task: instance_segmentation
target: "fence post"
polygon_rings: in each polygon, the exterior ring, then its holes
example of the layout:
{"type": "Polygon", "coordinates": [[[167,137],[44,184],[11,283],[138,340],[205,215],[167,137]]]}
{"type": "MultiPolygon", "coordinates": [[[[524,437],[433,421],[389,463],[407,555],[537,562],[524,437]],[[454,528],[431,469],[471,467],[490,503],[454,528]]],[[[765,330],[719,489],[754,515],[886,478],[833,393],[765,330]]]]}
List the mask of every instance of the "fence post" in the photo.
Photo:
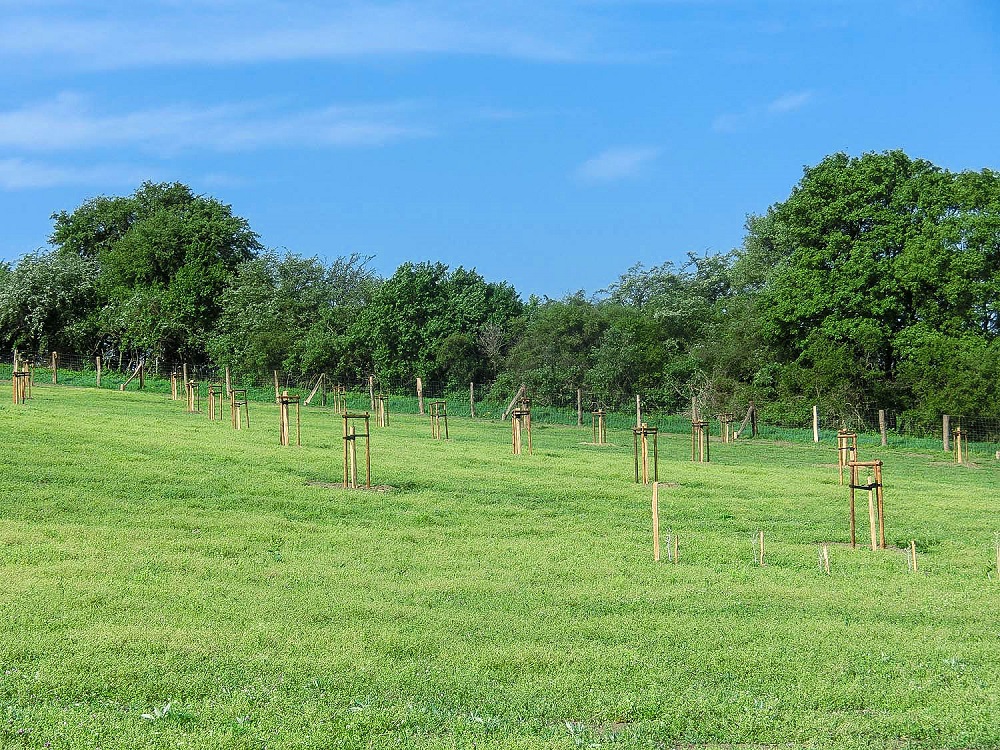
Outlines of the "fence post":
{"type": "Polygon", "coordinates": [[[474,383],[470,381],[470,416],[474,418],[475,416],[474,387],[474,383]]]}
{"type": "Polygon", "coordinates": [[[424,415],[424,405],[423,396],[422,381],[420,377],[416,377],[416,387],[418,402],[418,410],[420,415],[424,415]]]}
{"type": "Polygon", "coordinates": [[[225,372],[225,389],[227,399],[231,394],[232,389],[231,386],[231,376],[230,367],[226,365],[225,372]]]}
{"type": "Polygon", "coordinates": [[[819,443],[819,423],[818,406],[814,404],[812,408],[813,430],[813,439],[814,443],[819,443]]]}
{"type": "Polygon", "coordinates": [[[879,419],[879,424],[881,440],[881,447],[887,447],[887,431],[885,410],[880,409],[878,413],[879,419]]]}
{"type": "Polygon", "coordinates": [[[278,371],[274,369],[273,374],[274,383],[275,399],[275,403],[279,403],[279,384],[278,371]]]}
{"type": "Polygon", "coordinates": [[[96,358],[96,385],[99,389],[101,387],[102,367],[102,359],[99,355],[96,358]]]}
{"type": "Polygon", "coordinates": [[[57,352],[53,351],[51,356],[52,376],[52,383],[57,385],[58,379],[57,375],[58,363],[58,356],[57,352]]]}
{"type": "Polygon", "coordinates": [[[946,414],[942,416],[943,450],[945,453],[950,452],[951,448],[950,441],[950,416],[946,414]]]}

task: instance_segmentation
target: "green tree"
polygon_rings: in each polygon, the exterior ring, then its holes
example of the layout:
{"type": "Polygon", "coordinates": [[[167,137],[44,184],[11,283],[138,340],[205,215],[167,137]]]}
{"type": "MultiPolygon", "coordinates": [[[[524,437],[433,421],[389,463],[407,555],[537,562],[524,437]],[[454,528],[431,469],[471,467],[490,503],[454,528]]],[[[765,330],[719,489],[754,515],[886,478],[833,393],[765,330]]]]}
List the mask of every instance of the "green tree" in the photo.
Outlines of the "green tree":
{"type": "Polygon", "coordinates": [[[144,183],[132,196],[90,199],[71,213],[64,211],[53,214],[54,226],[50,239],[60,255],[95,261],[98,268],[98,291],[103,309],[101,322],[110,347],[129,349],[167,358],[204,359],[207,340],[220,313],[220,298],[237,266],[262,250],[257,237],[244,219],[233,215],[231,207],[212,198],[195,195],[187,186],[177,183],[144,183]]]}
{"type": "Polygon", "coordinates": [[[42,353],[51,351],[88,352],[93,350],[97,342],[95,314],[97,298],[96,282],[97,270],[95,261],[70,256],[65,257],[49,252],[36,252],[23,256],[11,271],[4,265],[4,272],[0,274],[0,335],[7,346],[18,348],[23,352],[42,353]]]}

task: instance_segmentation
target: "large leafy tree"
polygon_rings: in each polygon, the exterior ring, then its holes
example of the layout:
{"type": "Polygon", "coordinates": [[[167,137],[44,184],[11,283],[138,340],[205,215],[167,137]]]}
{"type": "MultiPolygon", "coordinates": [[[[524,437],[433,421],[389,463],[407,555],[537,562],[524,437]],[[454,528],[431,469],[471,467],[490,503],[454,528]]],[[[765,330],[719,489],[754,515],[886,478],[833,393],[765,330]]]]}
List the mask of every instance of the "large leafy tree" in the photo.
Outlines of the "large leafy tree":
{"type": "Polygon", "coordinates": [[[910,377],[900,380],[900,363],[923,361],[917,350],[939,342],[928,330],[950,337],[978,337],[987,342],[997,336],[1000,299],[1000,177],[992,171],[952,173],[898,151],[850,157],[839,152],[808,169],[787,200],[770,208],[765,217],[750,217],[746,241],[733,276],[752,304],[747,310],[778,368],[771,368],[769,379],[776,397],[816,399],[831,393],[839,400],[877,400],[880,405],[911,406],[919,389],[910,377]]]}
{"type": "Polygon", "coordinates": [[[266,253],[242,264],[222,298],[222,310],[216,335],[210,341],[209,350],[214,360],[243,373],[259,373],[277,369],[299,373],[324,371],[332,378],[350,381],[357,376],[359,365],[350,335],[352,323],[368,303],[379,281],[367,265],[370,258],[358,255],[338,258],[327,266],[318,258],[306,258],[293,254],[280,257],[274,253],[266,253]]]}
{"type": "Polygon", "coordinates": [[[98,290],[102,306],[101,323],[108,349],[129,350],[168,358],[181,357],[197,360],[204,358],[207,339],[219,316],[221,295],[239,265],[256,255],[263,248],[245,220],[233,214],[231,207],[209,197],[195,195],[190,188],[179,183],[144,183],[129,197],[95,197],[73,211],[53,214],[54,226],[50,239],[60,255],[95,261],[99,270],[98,290]]]}
{"type": "Polygon", "coordinates": [[[369,352],[371,369],[386,383],[399,384],[418,374],[427,382],[446,386],[463,384],[488,377],[494,350],[483,345],[497,333],[511,326],[523,307],[515,290],[509,284],[488,282],[477,272],[460,267],[452,270],[442,263],[405,263],[375,291],[370,303],[354,325],[354,337],[358,350],[369,352]]]}
{"type": "Polygon", "coordinates": [[[88,352],[93,349],[97,336],[94,312],[97,296],[96,284],[97,270],[95,261],[73,256],[62,256],[49,252],[36,252],[23,256],[12,270],[4,269],[0,276],[0,335],[6,345],[25,352],[38,353],[53,351],[88,352]]]}

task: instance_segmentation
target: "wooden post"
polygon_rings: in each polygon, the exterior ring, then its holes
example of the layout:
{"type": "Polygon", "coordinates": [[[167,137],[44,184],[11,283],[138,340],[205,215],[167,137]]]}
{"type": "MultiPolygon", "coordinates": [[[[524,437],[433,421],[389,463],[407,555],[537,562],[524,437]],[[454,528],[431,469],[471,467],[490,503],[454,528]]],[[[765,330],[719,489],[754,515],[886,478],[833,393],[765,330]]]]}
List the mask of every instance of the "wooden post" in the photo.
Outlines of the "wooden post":
{"type": "Polygon", "coordinates": [[[101,387],[102,369],[102,359],[99,355],[96,358],[96,385],[99,389],[101,387]]]}
{"type": "Polygon", "coordinates": [[[474,389],[474,383],[470,382],[470,415],[473,419],[476,415],[475,412],[474,389]]]}
{"type": "Polygon", "coordinates": [[[374,376],[370,374],[368,381],[370,400],[370,407],[373,412],[375,409],[375,404],[374,381],[374,376]]]}
{"type": "Polygon", "coordinates": [[[188,381],[188,370],[187,365],[185,362],[182,367],[182,381],[185,385],[185,388],[188,381]]]}
{"type": "Polygon", "coordinates": [[[814,404],[812,408],[813,430],[813,437],[814,443],[819,443],[819,423],[818,406],[814,404]]]}
{"type": "Polygon", "coordinates": [[[951,451],[950,443],[951,432],[950,431],[950,416],[946,414],[942,416],[943,434],[943,449],[946,453],[951,451]]]}
{"type": "Polygon", "coordinates": [[[51,357],[52,381],[53,385],[58,383],[57,370],[58,372],[58,356],[57,352],[53,351],[51,357]]]}
{"type": "Polygon", "coordinates": [[[422,381],[420,377],[416,377],[416,387],[418,402],[418,412],[420,415],[424,415],[424,403],[423,396],[422,381]]]}
{"type": "Polygon", "coordinates": [[[226,365],[225,372],[225,393],[228,398],[232,390],[231,383],[231,376],[230,367],[226,365]]]}
{"type": "Polygon", "coordinates": [[[694,396],[692,396],[691,401],[692,418],[692,422],[696,422],[699,421],[698,416],[697,398],[694,396]]]}
{"type": "Polygon", "coordinates": [[[637,393],[636,398],[636,428],[640,428],[642,424],[641,417],[641,406],[640,397],[637,393]]]}
{"type": "Polygon", "coordinates": [[[274,387],[275,395],[275,402],[279,404],[279,384],[278,371],[274,369],[273,374],[274,387]]]}
{"type": "Polygon", "coordinates": [[[886,415],[884,409],[880,409],[878,413],[881,442],[881,447],[887,447],[887,436],[886,415]]]}
{"type": "Polygon", "coordinates": [[[582,389],[578,388],[577,391],[577,403],[578,423],[577,427],[582,427],[582,389]]]}
{"type": "Polygon", "coordinates": [[[878,548],[877,529],[876,510],[875,506],[874,489],[868,489],[868,501],[870,528],[871,550],[875,552],[878,548]]]}
{"type": "Polygon", "coordinates": [[[653,535],[654,561],[659,563],[660,559],[659,519],[658,514],[658,482],[654,482],[652,493],[652,513],[653,535]]]}
{"type": "Polygon", "coordinates": [[[918,572],[916,551],[915,544],[915,540],[911,540],[910,548],[911,562],[911,569],[913,573],[918,572]]]}

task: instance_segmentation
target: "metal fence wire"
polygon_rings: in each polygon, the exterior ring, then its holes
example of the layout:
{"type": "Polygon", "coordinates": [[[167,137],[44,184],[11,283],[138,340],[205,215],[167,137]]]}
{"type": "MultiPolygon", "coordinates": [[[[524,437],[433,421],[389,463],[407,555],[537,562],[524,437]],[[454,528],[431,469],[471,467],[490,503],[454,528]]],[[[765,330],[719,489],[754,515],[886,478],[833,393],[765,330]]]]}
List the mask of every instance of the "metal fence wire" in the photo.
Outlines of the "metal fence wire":
{"type": "MultiPolygon", "coordinates": [[[[371,410],[373,395],[387,395],[391,413],[419,414],[430,400],[446,400],[449,415],[493,419],[503,418],[516,393],[500,391],[496,383],[472,383],[461,389],[421,378],[415,377],[394,382],[360,372],[348,382],[331,380],[322,373],[300,374],[272,372],[270,378],[257,373],[229,372],[230,387],[246,388],[249,401],[274,402],[278,390],[310,399],[307,408],[332,406],[334,389],[343,389],[347,409],[371,410]]],[[[941,450],[951,443],[951,435],[945,435],[942,418],[934,426],[908,421],[894,412],[867,405],[845,405],[820,409],[817,422],[820,442],[835,443],[837,430],[857,431],[861,443],[877,445],[881,442],[884,423],[886,445],[941,450]]],[[[139,390],[138,369],[141,363],[143,391],[170,395],[172,373],[182,394],[183,363],[102,360],[99,386],[96,358],[59,353],[56,360],[58,385],[120,390],[139,390]]],[[[637,424],[635,404],[624,408],[609,395],[589,388],[569,389],[545,400],[534,399],[529,391],[533,422],[592,428],[592,411],[603,409],[608,430],[629,430],[637,424]]],[[[811,406],[791,411],[785,406],[776,416],[765,402],[756,404],[757,438],[805,443],[813,441],[813,415],[811,406]]],[[[1000,452],[1000,420],[968,415],[948,415],[949,432],[960,426],[971,453],[996,460],[1000,452]]],[[[647,408],[640,395],[641,420],[665,433],[690,434],[692,413],[690,409],[676,413],[647,408]]],[[[700,418],[709,420],[712,434],[718,436],[722,427],[717,417],[724,412],[732,413],[741,440],[752,436],[746,420],[747,402],[701,407],[700,418]]],[[[226,369],[189,364],[186,375],[206,390],[209,383],[226,384],[226,369]]],[[[52,357],[27,357],[37,384],[53,381],[52,357]]],[[[0,353],[0,379],[12,380],[14,352],[0,353]]]]}

